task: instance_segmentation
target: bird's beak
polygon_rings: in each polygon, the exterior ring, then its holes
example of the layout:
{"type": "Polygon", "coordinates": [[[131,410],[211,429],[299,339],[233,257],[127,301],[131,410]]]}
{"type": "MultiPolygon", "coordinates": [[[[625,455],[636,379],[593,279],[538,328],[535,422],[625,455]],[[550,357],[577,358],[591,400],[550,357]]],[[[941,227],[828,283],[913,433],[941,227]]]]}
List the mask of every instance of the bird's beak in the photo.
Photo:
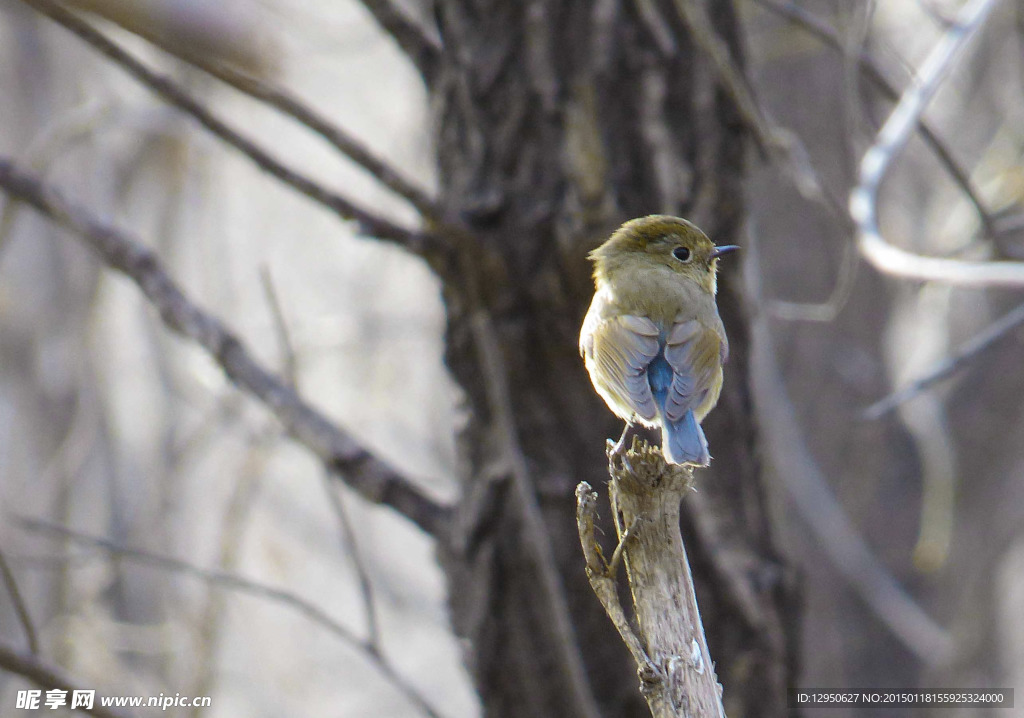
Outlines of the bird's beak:
{"type": "Polygon", "coordinates": [[[726,245],[717,247],[712,251],[711,256],[713,258],[717,258],[723,255],[734,251],[740,249],[740,246],[736,245],[726,245]]]}

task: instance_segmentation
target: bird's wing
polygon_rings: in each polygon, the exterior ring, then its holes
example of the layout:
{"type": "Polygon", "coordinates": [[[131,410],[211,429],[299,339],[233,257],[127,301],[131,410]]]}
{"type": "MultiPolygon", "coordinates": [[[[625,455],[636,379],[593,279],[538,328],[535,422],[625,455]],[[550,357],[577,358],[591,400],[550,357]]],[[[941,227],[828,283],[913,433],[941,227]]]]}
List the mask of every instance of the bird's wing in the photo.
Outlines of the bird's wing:
{"type": "Polygon", "coordinates": [[[653,421],[658,411],[647,378],[647,367],[659,352],[659,329],[650,319],[632,315],[621,315],[585,323],[581,339],[581,350],[586,358],[588,367],[595,385],[605,395],[608,400],[646,420],[653,421]]]}
{"type": "Polygon", "coordinates": [[[715,379],[728,352],[727,344],[723,335],[695,319],[675,323],[666,338],[665,359],[673,369],[673,378],[665,402],[665,414],[667,419],[674,422],[680,420],[688,410],[696,410],[703,405],[714,385],[715,379]]]}

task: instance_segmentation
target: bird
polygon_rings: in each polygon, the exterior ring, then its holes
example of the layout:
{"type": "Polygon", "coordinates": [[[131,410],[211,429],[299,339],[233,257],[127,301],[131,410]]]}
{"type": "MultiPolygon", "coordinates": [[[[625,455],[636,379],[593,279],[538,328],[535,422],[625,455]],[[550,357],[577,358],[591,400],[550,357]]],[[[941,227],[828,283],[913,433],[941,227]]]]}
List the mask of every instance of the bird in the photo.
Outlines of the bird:
{"type": "Polygon", "coordinates": [[[662,428],[662,455],[670,464],[708,466],[711,458],[701,423],[718,401],[723,383],[723,367],[729,355],[728,340],[716,304],[718,258],[739,248],[735,245],[716,246],[694,223],[670,215],[652,215],[627,221],[588,256],[594,264],[595,293],[580,332],[579,349],[595,389],[615,414],[627,422],[624,432],[614,450],[622,450],[633,423],[662,428]]]}

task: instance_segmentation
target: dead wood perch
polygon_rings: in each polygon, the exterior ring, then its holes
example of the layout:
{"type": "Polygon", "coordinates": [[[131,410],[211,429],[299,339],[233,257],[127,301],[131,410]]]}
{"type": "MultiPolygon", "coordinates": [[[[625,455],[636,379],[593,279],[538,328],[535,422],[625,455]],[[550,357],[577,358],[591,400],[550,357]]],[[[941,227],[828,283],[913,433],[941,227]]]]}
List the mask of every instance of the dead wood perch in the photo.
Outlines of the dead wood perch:
{"type": "Polygon", "coordinates": [[[667,464],[658,449],[634,437],[632,446],[624,452],[609,451],[609,496],[619,541],[610,561],[606,560],[596,539],[597,494],[586,481],[576,488],[578,528],[590,583],[637,663],[640,688],[655,718],[724,718],[720,686],[715,675],[695,597],[693,581],[679,527],[680,503],[693,484],[692,468],[667,464]],[[625,563],[636,623],[631,624],[618,598],[616,575],[620,561],[625,563]]]}

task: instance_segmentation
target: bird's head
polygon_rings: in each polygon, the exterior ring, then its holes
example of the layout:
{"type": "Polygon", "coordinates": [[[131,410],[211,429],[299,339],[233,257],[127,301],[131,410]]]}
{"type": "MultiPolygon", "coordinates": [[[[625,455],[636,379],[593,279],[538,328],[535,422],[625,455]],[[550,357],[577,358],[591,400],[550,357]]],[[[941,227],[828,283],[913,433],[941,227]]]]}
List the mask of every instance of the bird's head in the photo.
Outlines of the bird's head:
{"type": "Polygon", "coordinates": [[[712,295],[716,290],[717,259],[721,255],[739,248],[734,245],[717,247],[698,227],[685,219],[666,215],[651,215],[626,222],[601,246],[591,252],[589,256],[595,263],[594,275],[598,282],[623,269],[636,271],[665,269],[698,283],[712,295]]]}

